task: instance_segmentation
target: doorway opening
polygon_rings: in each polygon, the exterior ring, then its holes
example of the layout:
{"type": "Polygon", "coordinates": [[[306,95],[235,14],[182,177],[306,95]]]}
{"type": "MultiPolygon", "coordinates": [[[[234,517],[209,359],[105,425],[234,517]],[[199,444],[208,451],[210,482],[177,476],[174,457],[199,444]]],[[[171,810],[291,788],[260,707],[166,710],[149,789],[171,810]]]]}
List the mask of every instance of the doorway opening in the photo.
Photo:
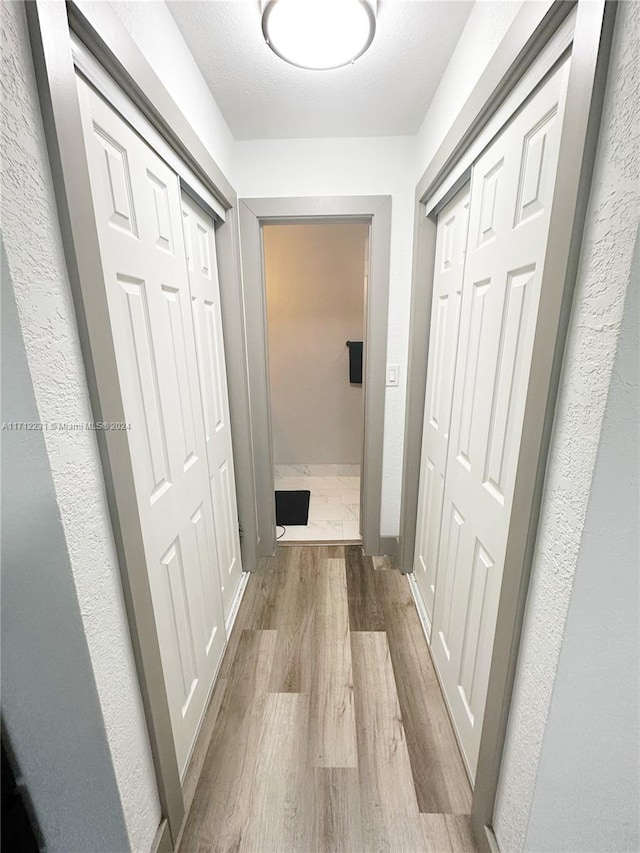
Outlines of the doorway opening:
{"type": "MultiPolygon", "coordinates": [[[[368,270],[364,303],[363,364],[363,421],[364,427],[360,485],[360,528],[364,555],[394,554],[397,544],[395,538],[381,536],[381,508],[390,253],[391,225],[391,196],[346,196],[337,197],[244,198],[239,201],[244,319],[247,348],[248,401],[250,416],[257,530],[256,551],[260,557],[273,556],[276,546],[275,493],[269,367],[267,332],[267,300],[264,271],[264,229],[271,225],[361,223],[369,226],[368,270]]],[[[342,348],[350,337],[338,342],[342,348]]]]}
{"type": "Polygon", "coordinates": [[[272,438],[272,452],[276,510],[276,534],[279,544],[308,543],[361,543],[361,493],[364,431],[365,323],[369,260],[370,221],[327,220],[321,221],[263,224],[262,235],[272,438]]]}

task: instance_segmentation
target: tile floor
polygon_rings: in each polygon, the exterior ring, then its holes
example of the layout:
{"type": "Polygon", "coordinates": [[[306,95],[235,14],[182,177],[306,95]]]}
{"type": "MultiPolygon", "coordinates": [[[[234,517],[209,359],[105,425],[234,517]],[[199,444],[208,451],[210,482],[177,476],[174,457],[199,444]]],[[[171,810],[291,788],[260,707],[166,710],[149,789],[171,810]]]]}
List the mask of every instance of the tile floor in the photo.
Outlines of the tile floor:
{"type": "Polygon", "coordinates": [[[361,542],[359,523],[360,501],[360,465],[283,465],[275,467],[275,490],[311,490],[308,525],[302,526],[287,526],[284,533],[281,527],[277,528],[278,544],[326,542],[355,543],[361,542]]]}

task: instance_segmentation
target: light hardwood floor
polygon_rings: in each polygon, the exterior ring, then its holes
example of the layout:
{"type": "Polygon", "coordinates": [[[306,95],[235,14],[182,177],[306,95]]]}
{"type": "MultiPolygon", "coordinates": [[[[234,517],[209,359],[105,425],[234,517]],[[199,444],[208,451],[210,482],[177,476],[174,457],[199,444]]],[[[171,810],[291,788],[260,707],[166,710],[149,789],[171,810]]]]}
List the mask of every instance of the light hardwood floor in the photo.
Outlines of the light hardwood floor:
{"type": "Polygon", "coordinates": [[[190,809],[180,842],[180,853],[330,853],[475,853],[469,825],[471,793],[406,579],[384,558],[363,558],[359,546],[284,546],[250,578],[205,720],[206,731],[192,760],[200,779],[185,792],[190,809]]]}

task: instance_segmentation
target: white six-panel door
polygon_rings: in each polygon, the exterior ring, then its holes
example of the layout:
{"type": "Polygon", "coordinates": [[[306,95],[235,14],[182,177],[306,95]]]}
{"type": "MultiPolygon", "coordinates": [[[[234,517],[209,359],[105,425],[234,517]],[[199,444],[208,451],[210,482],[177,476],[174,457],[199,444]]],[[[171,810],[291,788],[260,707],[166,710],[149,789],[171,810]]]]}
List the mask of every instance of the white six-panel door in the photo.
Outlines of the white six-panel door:
{"type": "Polygon", "coordinates": [[[442,515],[438,572],[431,643],[433,656],[470,774],[475,777],[506,547],[540,291],[541,274],[547,243],[551,197],[556,169],[567,69],[567,62],[519,112],[473,166],[469,226],[442,515]]]}
{"type": "Polygon", "coordinates": [[[426,389],[414,566],[414,572],[430,621],[432,621],[437,569],[440,530],[449,434],[454,373],[467,235],[470,186],[466,185],[445,207],[438,216],[427,378],[426,389]]]}
{"type": "Polygon", "coordinates": [[[205,442],[208,460],[215,526],[217,553],[225,617],[229,614],[242,575],[234,473],[218,276],[216,260],[213,219],[183,192],[182,197],[182,211],[200,383],[202,391],[205,442]]]}
{"type": "Polygon", "coordinates": [[[177,177],[103,99],[78,78],[84,133],[110,320],[103,334],[112,335],[126,420],[130,425],[127,435],[133,471],[140,522],[179,769],[183,774],[226,641],[210,484],[189,283],[183,238],[180,190],[177,177]]]}

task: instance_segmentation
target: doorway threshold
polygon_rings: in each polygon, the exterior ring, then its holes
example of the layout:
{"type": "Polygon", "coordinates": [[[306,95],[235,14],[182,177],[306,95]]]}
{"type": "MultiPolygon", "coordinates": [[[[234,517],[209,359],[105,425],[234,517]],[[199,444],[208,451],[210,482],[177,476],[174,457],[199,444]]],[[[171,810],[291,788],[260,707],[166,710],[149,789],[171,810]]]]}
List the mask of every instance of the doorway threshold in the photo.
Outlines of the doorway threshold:
{"type": "Polygon", "coordinates": [[[283,539],[277,541],[278,547],[297,546],[315,546],[334,545],[338,546],[355,545],[362,545],[362,538],[348,540],[340,539],[291,539],[287,540],[283,539]]]}

